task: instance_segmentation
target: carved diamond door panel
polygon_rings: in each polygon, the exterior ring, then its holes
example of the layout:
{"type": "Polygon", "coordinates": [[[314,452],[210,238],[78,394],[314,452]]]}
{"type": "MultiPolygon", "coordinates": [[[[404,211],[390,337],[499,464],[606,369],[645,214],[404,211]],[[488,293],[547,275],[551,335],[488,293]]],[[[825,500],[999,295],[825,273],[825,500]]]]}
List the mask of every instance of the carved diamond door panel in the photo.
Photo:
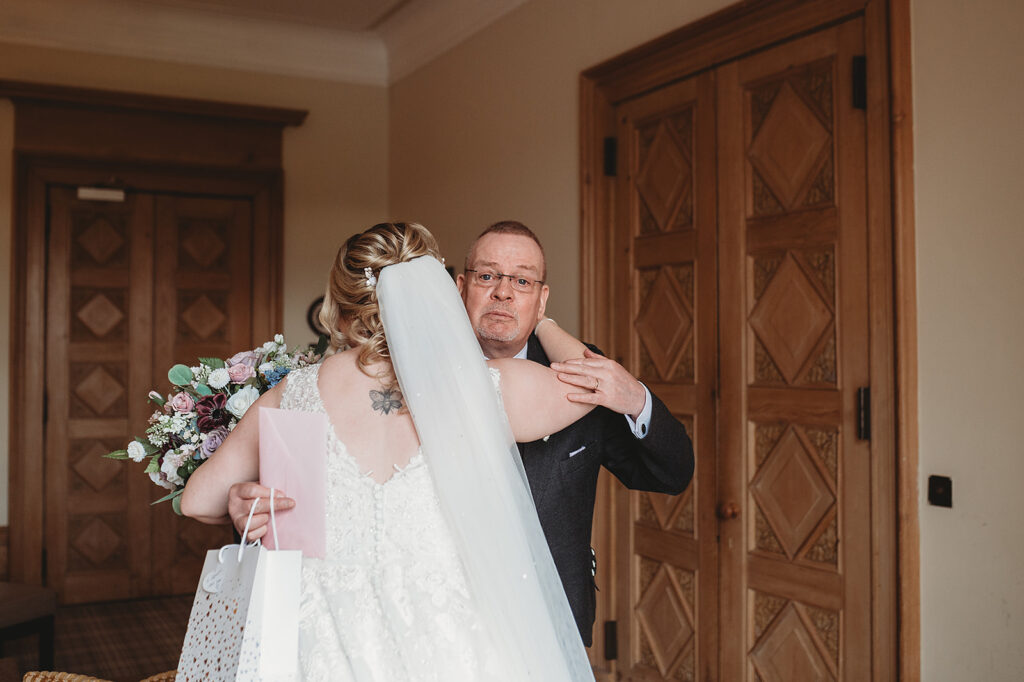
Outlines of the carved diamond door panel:
{"type": "Polygon", "coordinates": [[[869,380],[865,114],[853,108],[850,65],[863,46],[863,21],[856,19],[718,67],[615,106],[619,170],[615,182],[614,342],[623,362],[684,421],[696,445],[696,474],[688,491],[675,498],[617,488],[613,507],[616,584],[613,599],[618,629],[617,675],[626,680],[743,680],[751,682],[870,679],[872,650],[871,517],[871,449],[855,436],[855,395],[869,380]]]}
{"type": "Polygon", "coordinates": [[[869,379],[864,116],[851,103],[850,65],[863,46],[862,22],[857,19],[718,69],[720,283],[722,375],[719,497],[741,509],[737,519],[722,522],[721,679],[758,681],[869,680],[871,653],[870,505],[862,498],[870,489],[870,448],[854,436],[855,391],[869,379]]]}
{"type": "Polygon", "coordinates": [[[122,462],[101,458],[106,452],[124,447],[128,433],[143,431],[148,413],[143,397],[152,383],[149,360],[152,286],[152,198],[130,194],[125,203],[79,202],[70,188],[50,189],[50,256],[47,293],[47,389],[49,417],[46,430],[47,499],[46,509],[47,583],[58,589],[62,602],[120,599],[147,594],[149,582],[149,484],[139,471],[129,471],[122,462]]]}
{"type": "Polygon", "coordinates": [[[618,671],[628,679],[697,679],[714,671],[716,622],[717,567],[714,520],[707,512],[714,499],[714,453],[715,415],[712,391],[716,373],[714,80],[709,73],[637,99],[618,108],[619,165],[616,194],[626,199],[617,204],[616,252],[620,254],[615,272],[616,348],[622,355],[620,361],[646,384],[686,426],[695,446],[697,461],[694,481],[684,493],[676,497],[616,488],[616,507],[628,511],[615,518],[616,601],[630,611],[618,614],[618,671]]]}
{"type": "MultiPolygon", "coordinates": [[[[226,357],[252,346],[252,281],[259,273],[253,273],[251,213],[250,202],[243,200],[162,196],[156,199],[157,257],[155,267],[154,373],[160,373],[177,363],[194,363],[197,357],[226,357]]],[[[231,539],[229,527],[205,525],[170,513],[154,517],[154,531],[162,540],[154,546],[153,588],[164,595],[193,592],[208,548],[228,543],[231,539]]]]}
{"type": "Polygon", "coordinates": [[[47,583],[58,590],[62,603],[109,600],[194,591],[206,550],[232,541],[229,527],[204,525],[176,517],[168,504],[149,505],[167,492],[151,484],[136,463],[103,459],[102,454],[125,447],[131,436],[143,433],[153,408],[144,398],[152,388],[167,389],[166,371],[174,362],[193,362],[199,356],[226,356],[252,346],[252,218],[248,200],[157,197],[153,194],[127,192],[125,202],[78,202],[73,189],[51,186],[47,279],[47,332],[46,521],[47,583]]]}

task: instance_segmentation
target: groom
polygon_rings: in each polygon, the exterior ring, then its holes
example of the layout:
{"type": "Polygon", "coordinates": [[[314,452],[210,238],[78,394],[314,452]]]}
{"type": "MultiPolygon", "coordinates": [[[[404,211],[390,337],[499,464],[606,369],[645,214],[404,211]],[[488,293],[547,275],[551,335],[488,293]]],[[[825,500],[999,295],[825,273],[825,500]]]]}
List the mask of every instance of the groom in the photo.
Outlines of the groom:
{"type": "MultiPolygon", "coordinates": [[[[543,319],[548,295],[545,254],[535,234],[522,223],[507,220],[488,227],[472,245],[465,261],[465,271],[456,281],[484,355],[491,359],[521,357],[552,367],[564,381],[581,389],[574,399],[600,405],[576,423],[539,441],[518,444],[538,514],[584,644],[591,646],[595,609],[594,559],[590,545],[597,480],[602,465],[629,488],[671,494],[682,493],[692,477],[694,463],[691,442],[682,424],[670,414],[665,406],[619,364],[591,350],[584,359],[551,364],[532,329],[543,319]]],[[[269,491],[256,483],[238,483],[229,490],[229,513],[240,533],[253,499],[262,497],[251,527],[259,536],[266,531],[269,491]]],[[[277,510],[289,508],[294,502],[286,498],[274,501],[277,510]]]]}

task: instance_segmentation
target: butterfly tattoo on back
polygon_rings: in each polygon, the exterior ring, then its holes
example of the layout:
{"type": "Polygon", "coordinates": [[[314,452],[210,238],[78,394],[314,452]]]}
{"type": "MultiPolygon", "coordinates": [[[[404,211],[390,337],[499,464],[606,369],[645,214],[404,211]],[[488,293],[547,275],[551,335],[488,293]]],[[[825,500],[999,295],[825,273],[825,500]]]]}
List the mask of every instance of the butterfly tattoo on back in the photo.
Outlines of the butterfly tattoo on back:
{"type": "Polygon", "coordinates": [[[382,391],[370,390],[369,393],[372,403],[372,410],[379,411],[386,415],[393,411],[396,412],[402,408],[402,395],[400,391],[396,389],[386,389],[382,391]]]}

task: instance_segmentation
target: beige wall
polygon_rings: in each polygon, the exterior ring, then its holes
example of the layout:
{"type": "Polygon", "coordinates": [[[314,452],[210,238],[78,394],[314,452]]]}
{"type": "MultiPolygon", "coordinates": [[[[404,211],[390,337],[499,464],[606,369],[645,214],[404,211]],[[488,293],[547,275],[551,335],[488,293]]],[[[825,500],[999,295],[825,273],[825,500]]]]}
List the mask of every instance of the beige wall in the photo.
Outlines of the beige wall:
{"type": "Polygon", "coordinates": [[[1024,21],[1024,6],[1017,0],[965,3],[958,0],[913,0],[919,343],[920,480],[923,492],[930,473],[953,478],[953,509],[936,508],[921,500],[922,680],[1019,680],[1024,674],[1024,537],[1024,497],[1019,490],[1024,478],[1021,419],[1024,354],[1019,345],[1024,336],[1024,233],[1019,208],[1024,169],[1023,87],[1024,56],[1018,32],[1024,21]]]}
{"type": "Polygon", "coordinates": [[[728,4],[725,0],[696,0],[689,2],[590,0],[531,0],[471,39],[391,87],[391,124],[390,207],[395,216],[422,222],[438,235],[449,262],[460,265],[470,242],[487,225],[500,219],[519,219],[533,228],[546,246],[552,292],[548,312],[570,330],[577,330],[579,318],[578,82],[580,71],[728,4]]]}
{"type": "MultiPolygon", "coordinates": [[[[388,96],[385,88],[232,71],[0,44],[0,78],[310,110],[307,120],[301,127],[287,129],[284,134],[285,210],[284,288],[285,296],[284,334],[291,344],[304,343],[313,338],[304,320],[309,302],[322,293],[334,248],[350,233],[379,221],[387,212],[387,134],[388,96]]],[[[0,319],[8,327],[11,182],[9,178],[13,129],[9,101],[0,100],[0,319]]],[[[0,525],[7,525],[7,429],[0,441],[0,525]]],[[[8,373],[0,372],[0,420],[7,420],[8,373]]],[[[7,368],[7,335],[0,339],[0,367],[7,368]]]]}

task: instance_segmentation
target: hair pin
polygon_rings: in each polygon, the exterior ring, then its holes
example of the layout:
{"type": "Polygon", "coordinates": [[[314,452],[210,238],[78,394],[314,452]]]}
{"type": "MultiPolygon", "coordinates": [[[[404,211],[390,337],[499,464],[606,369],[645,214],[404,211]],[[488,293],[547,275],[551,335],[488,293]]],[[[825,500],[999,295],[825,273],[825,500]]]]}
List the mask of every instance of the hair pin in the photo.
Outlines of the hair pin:
{"type": "Polygon", "coordinates": [[[366,267],[364,271],[367,286],[371,288],[375,288],[377,282],[377,278],[373,273],[372,268],[366,267]]]}

